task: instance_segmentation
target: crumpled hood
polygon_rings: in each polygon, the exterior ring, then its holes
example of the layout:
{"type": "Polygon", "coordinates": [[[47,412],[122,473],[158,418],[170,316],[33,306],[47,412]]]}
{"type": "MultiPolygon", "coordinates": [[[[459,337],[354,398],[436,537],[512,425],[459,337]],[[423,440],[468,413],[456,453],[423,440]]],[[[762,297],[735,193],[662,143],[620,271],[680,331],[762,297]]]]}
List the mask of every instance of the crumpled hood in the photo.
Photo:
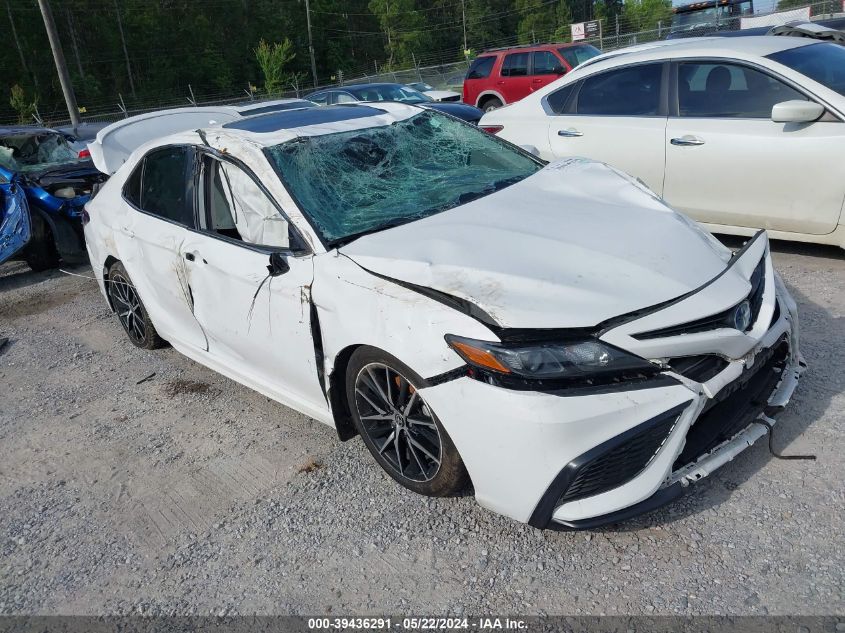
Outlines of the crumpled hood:
{"type": "Polygon", "coordinates": [[[433,289],[474,303],[504,328],[562,328],[594,326],[610,318],[676,298],[704,284],[724,270],[731,253],[708,238],[704,232],[668,207],[635,181],[604,164],[580,159],[568,159],[553,163],[523,181],[465,205],[414,222],[357,239],[339,250],[365,269],[390,278],[433,289]]]}

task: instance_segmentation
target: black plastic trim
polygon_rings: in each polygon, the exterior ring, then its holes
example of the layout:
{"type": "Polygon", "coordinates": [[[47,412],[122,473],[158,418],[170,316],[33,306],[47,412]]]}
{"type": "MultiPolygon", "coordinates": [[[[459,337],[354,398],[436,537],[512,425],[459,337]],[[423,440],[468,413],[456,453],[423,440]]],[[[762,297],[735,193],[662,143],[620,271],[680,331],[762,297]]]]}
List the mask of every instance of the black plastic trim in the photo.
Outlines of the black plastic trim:
{"type": "Polygon", "coordinates": [[[463,365],[459,367],[425,379],[425,386],[428,387],[439,385],[468,375],[470,368],[468,365],[463,365]]]}
{"type": "Polygon", "coordinates": [[[658,425],[673,417],[678,417],[693,401],[688,400],[596,446],[575,458],[563,467],[542,496],[528,522],[532,526],[542,529],[548,527],[551,522],[558,500],[565,492],[583,466],[604,454],[624,444],[634,437],[653,427],[658,425]]]}
{"type": "Polygon", "coordinates": [[[613,524],[621,523],[639,515],[646,514],[675,501],[683,496],[689,488],[683,486],[680,481],[672,485],[658,490],[650,497],[636,504],[605,515],[578,520],[557,522],[553,520],[546,528],[560,531],[591,530],[613,524]]]}

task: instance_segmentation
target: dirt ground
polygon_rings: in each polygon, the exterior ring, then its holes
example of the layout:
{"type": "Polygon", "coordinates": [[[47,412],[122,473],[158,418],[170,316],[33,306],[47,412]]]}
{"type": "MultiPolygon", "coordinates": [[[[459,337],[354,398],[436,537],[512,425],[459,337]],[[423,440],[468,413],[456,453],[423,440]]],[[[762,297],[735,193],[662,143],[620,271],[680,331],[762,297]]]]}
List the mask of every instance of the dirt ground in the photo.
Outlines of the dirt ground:
{"type": "MultiPolygon", "coordinates": [[[[594,532],[542,532],[478,508],[471,496],[433,500],[406,492],[379,470],[359,439],[340,444],[333,430],[189,361],[170,348],[149,353],[131,346],[91,280],[55,272],[34,274],[19,262],[0,266],[0,336],[10,340],[0,352],[0,614],[236,614],[463,614],[836,614],[845,611],[844,489],[845,457],[845,252],[836,249],[775,243],[775,262],[800,305],[803,350],[810,367],[776,429],[775,447],[788,453],[816,453],[818,462],[773,460],[763,440],[705,481],[679,503],[621,526],[594,532]]],[[[79,267],[72,272],[90,276],[90,269],[79,267]]]]}

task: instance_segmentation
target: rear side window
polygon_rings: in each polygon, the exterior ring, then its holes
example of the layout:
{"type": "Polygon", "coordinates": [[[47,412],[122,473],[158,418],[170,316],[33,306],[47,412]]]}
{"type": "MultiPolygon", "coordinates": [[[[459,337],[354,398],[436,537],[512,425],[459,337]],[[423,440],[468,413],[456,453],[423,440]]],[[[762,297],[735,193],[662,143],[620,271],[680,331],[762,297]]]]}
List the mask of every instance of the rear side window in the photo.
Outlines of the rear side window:
{"type": "Polygon", "coordinates": [[[488,77],[491,73],[496,59],[494,56],[488,56],[484,57],[477,57],[472,63],[466,75],[466,79],[480,79],[488,77]]]}
{"type": "Polygon", "coordinates": [[[584,79],[577,99],[577,114],[582,115],[631,116],[655,116],[659,113],[661,88],[662,64],[645,64],[602,73],[584,79]]]}
{"type": "Polygon", "coordinates": [[[557,57],[551,51],[537,51],[533,53],[533,75],[560,75],[564,74],[565,70],[557,57]]]}
{"type": "Polygon", "coordinates": [[[529,53],[513,53],[505,56],[501,72],[501,76],[517,77],[518,76],[528,76],[528,71],[529,53]]]}
{"type": "Polygon", "coordinates": [[[123,193],[124,198],[134,206],[141,209],[141,203],[140,199],[141,191],[141,185],[144,162],[143,159],[136,167],[135,169],[124,184],[123,193]]]}
{"type": "Polygon", "coordinates": [[[771,118],[772,106],[783,101],[807,99],[804,95],[767,74],[747,67],[732,64],[682,63],[678,69],[678,91],[679,113],[682,117],[717,118],[771,118]]]}
{"type": "Polygon", "coordinates": [[[189,162],[191,155],[186,147],[170,147],[152,152],[145,157],[141,182],[140,208],[145,212],[194,228],[192,197],[188,195],[191,189],[188,185],[189,162]]]}
{"type": "Polygon", "coordinates": [[[328,93],[322,92],[324,93],[318,93],[308,96],[308,100],[318,104],[323,105],[327,104],[328,98],[328,93]]]}
{"type": "Polygon", "coordinates": [[[547,102],[551,110],[556,114],[562,114],[565,110],[567,104],[576,84],[572,83],[559,89],[552,93],[547,98],[547,102]]]}

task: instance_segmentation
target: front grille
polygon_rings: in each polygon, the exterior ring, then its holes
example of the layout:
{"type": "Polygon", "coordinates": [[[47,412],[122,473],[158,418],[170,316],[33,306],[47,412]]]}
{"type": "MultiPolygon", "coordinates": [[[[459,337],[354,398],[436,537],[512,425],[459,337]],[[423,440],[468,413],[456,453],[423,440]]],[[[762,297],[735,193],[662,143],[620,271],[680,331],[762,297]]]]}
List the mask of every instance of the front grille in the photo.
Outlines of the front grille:
{"type": "Polygon", "coordinates": [[[783,337],[777,344],[758,354],[754,365],[731,384],[725,386],[708,405],[687,433],[685,446],[673,465],[673,472],[694,462],[745,429],[765,408],[769,398],[780,380],[789,352],[789,345],[783,337]]]}
{"type": "Polygon", "coordinates": [[[614,438],[574,460],[567,467],[570,471],[570,483],[559,499],[558,505],[605,492],[624,484],[640,474],[656,454],[670,433],[685,404],[614,438]]]}
{"type": "MultiPolygon", "coordinates": [[[[634,334],[633,337],[639,340],[645,340],[692,333],[708,331],[724,328],[734,328],[734,312],[737,306],[735,305],[725,311],[697,320],[642,333],[634,334]]],[[[747,300],[751,308],[751,318],[748,330],[752,328],[756,321],[761,307],[765,288],[765,256],[757,265],[750,278],[751,290],[743,301],[747,300]]]]}
{"type": "Polygon", "coordinates": [[[718,356],[708,354],[695,356],[673,358],[669,359],[669,367],[675,372],[689,379],[702,383],[714,377],[727,367],[728,361],[718,356]]]}

